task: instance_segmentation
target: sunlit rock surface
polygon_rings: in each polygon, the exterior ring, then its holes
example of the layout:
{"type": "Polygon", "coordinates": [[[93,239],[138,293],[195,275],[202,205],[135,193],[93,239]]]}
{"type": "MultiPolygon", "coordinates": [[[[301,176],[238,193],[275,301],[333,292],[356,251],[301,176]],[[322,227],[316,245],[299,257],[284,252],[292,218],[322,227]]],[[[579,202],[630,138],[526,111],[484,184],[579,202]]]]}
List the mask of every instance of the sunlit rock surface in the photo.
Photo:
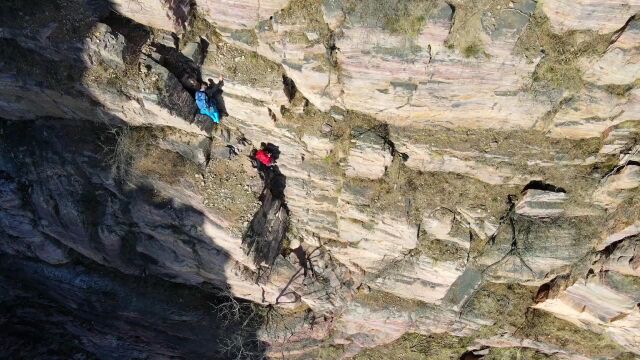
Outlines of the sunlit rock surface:
{"type": "Polygon", "coordinates": [[[385,140],[375,134],[362,130],[364,133],[357,135],[355,140],[352,145],[347,160],[347,166],[345,170],[345,174],[350,177],[361,177],[371,179],[377,179],[381,178],[392,161],[392,157],[391,150],[385,140]]]}
{"type": "Polygon", "coordinates": [[[549,18],[553,28],[560,32],[572,30],[591,30],[603,33],[608,33],[620,29],[627,21],[632,16],[640,10],[640,2],[633,0],[608,1],[604,3],[596,0],[580,0],[576,1],[565,0],[543,2],[542,9],[549,18]]]}
{"type": "Polygon", "coordinates": [[[595,61],[591,61],[588,67],[585,67],[585,80],[601,85],[622,85],[631,83],[640,77],[640,40],[640,22],[634,20],[630,22],[615,42],[611,44],[603,56],[595,61]]]}
{"type": "Polygon", "coordinates": [[[582,327],[589,327],[606,333],[624,346],[636,352],[638,351],[638,330],[640,322],[640,315],[637,305],[637,300],[623,293],[618,292],[614,289],[597,283],[590,283],[585,285],[575,284],[565,290],[556,298],[537,305],[536,308],[550,312],[559,317],[582,327]]]}
{"type": "Polygon", "coordinates": [[[557,192],[538,190],[531,189],[533,190],[527,190],[524,196],[516,206],[515,211],[519,214],[534,217],[553,217],[561,215],[564,211],[562,204],[567,200],[567,195],[563,192],[557,192]]]}
{"type": "Polygon", "coordinates": [[[205,18],[221,28],[236,29],[252,29],[261,20],[267,19],[277,11],[285,7],[289,2],[289,0],[250,0],[246,1],[240,0],[206,0],[204,1],[198,1],[198,10],[202,12],[205,18]]]}
{"type": "Polygon", "coordinates": [[[182,32],[189,19],[192,3],[185,0],[147,0],[143,1],[133,0],[112,0],[112,5],[115,11],[140,23],[148,26],[173,32],[182,32]]]}

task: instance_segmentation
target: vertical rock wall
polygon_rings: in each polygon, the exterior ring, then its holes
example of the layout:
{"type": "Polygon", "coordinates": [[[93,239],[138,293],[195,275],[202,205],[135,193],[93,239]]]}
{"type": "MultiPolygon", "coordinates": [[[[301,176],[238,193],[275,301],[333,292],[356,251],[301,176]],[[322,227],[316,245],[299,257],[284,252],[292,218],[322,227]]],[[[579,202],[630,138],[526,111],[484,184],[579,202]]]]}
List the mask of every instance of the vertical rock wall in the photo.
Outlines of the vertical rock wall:
{"type": "MultiPolygon", "coordinates": [[[[437,335],[452,337],[476,357],[520,348],[544,356],[613,358],[626,352],[640,353],[637,330],[638,210],[638,46],[637,5],[632,1],[403,1],[299,0],[277,1],[114,1],[106,5],[118,13],[95,13],[80,0],[73,3],[94,22],[66,29],[71,5],[59,0],[61,11],[48,19],[31,14],[29,24],[12,23],[7,13],[0,37],[5,50],[0,63],[1,157],[0,253],[15,260],[3,268],[2,287],[11,288],[12,307],[35,290],[57,295],[49,285],[51,270],[83,273],[94,282],[115,283],[104,290],[111,295],[123,286],[118,277],[143,278],[149,276],[200,288],[191,296],[198,298],[214,287],[266,307],[268,316],[247,337],[259,354],[264,339],[275,353],[291,357],[354,356],[364,349],[385,345],[374,357],[407,345],[413,335],[431,342],[437,335]],[[200,82],[219,77],[226,77],[221,98],[229,114],[218,127],[196,115],[192,97],[200,82]],[[275,144],[279,152],[276,177],[261,181],[248,156],[261,142],[275,144]],[[4,276],[11,270],[42,268],[28,280],[30,289],[18,288],[4,276]],[[119,276],[100,277],[92,266],[109,268],[119,276]],[[108,138],[126,130],[128,143],[108,138]],[[125,154],[125,163],[111,168],[115,157],[125,154]],[[119,154],[121,144],[134,150],[119,154]]],[[[154,344],[147,333],[141,347],[126,341],[126,355],[204,356],[197,342],[220,334],[200,334],[187,324],[165,330],[187,336],[195,345],[176,346],[171,335],[154,344]]],[[[100,329],[78,329],[73,319],[87,315],[75,309],[58,320],[71,328],[59,336],[78,340],[73,351],[106,355],[105,334],[117,328],[140,334],[129,318],[100,329]]],[[[210,315],[186,313],[185,318],[220,327],[210,315]]],[[[78,299],[52,297],[62,309],[74,307],[78,299]]],[[[73,283],[67,286],[78,296],[95,290],[73,283]]],[[[242,356],[237,343],[222,356],[242,356]]],[[[114,312],[127,312],[116,295],[114,312]]],[[[156,299],[156,290],[133,296],[156,299]]],[[[28,304],[39,312],[44,304],[28,304]]]]}

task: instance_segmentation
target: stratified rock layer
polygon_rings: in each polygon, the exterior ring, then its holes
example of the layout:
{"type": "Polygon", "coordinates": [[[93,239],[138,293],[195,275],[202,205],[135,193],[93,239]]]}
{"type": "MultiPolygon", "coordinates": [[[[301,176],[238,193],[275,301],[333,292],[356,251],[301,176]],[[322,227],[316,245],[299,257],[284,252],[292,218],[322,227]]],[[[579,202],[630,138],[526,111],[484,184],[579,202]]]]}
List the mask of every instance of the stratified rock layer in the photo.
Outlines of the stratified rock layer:
{"type": "MultiPolygon", "coordinates": [[[[265,306],[270,317],[249,341],[265,340],[277,353],[312,358],[315,347],[332,346],[346,356],[403,339],[405,333],[444,334],[469,339],[469,352],[487,354],[489,349],[519,348],[563,358],[587,358],[601,355],[556,341],[535,338],[527,307],[543,311],[612,340],[611,359],[624,351],[640,354],[638,299],[640,212],[638,48],[638,3],[631,1],[471,1],[387,2],[339,0],[183,1],[117,0],[111,5],[118,14],[105,15],[77,38],[54,37],[55,26],[34,21],[28,28],[13,24],[0,30],[5,55],[0,64],[0,235],[0,256],[18,259],[0,267],[0,288],[12,286],[7,273],[16,269],[28,284],[59,278],[70,297],[52,296],[60,321],[74,326],[61,334],[86,342],[79,349],[99,356],[124,345],[122,356],[203,356],[200,340],[221,334],[150,322],[151,326],[189,338],[188,349],[177,349],[172,335],[153,341],[155,333],[146,333],[142,350],[125,341],[104,345],[113,327],[78,329],[76,318],[88,319],[82,284],[70,280],[74,272],[106,284],[107,296],[130,286],[119,279],[152,277],[188,286],[199,296],[209,296],[212,288],[265,306]],[[215,100],[230,113],[218,126],[197,113],[192,97],[201,82],[222,76],[225,84],[215,100]],[[273,151],[277,167],[259,172],[251,166],[250,152],[264,141],[273,151]],[[566,74],[542,73],[555,65],[578,74],[575,88],[557,84],[566,74]],[[489,286],[513,288],[503,301],[497,292],[487,298],[482,291],[489,286]],[[118,276],[96,277],[90,264],[118,272],[118,276]],[[559,41],[553,43],[523,44],[531,36],[559,41]],[[610,46],[584,50],[595,37],[610,46]],[[510,308],[522,309],[513,321],[510,308]],[[528,295],[516,298],[520,286],[528,295]]],[[[128,316],[155,316],[155,307],[147,312],[117,302],[117,314],[125,335],[141,331],[128,316]]],[[[30,286],[0,298],[13,306],[33,296],[30,286]]],[[[207,315],[196,316],[187,309],[174,317],[221,327],[207,315]]],[[[155,298],[156,290],[133,294],[135,298],[155,298]]],[[[56,288],[33,286],[56,296],[56,288]]],[[[27,308],[41,315],[42,303],[27,308]]],[[[213,306],[224,313],[237,311],[232,308],[213,306]]]]}

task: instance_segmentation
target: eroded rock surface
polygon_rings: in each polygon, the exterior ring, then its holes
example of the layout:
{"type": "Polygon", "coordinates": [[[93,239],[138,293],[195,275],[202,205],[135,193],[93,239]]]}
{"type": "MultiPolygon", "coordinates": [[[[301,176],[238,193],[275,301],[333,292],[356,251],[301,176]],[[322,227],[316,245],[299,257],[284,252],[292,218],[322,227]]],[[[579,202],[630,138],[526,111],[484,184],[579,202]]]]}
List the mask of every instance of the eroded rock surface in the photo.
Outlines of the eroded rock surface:
{"type": "Polygon", "coordinates": [[[603,3],[593,0],[566,1],[565,0],[545,2],[542,8],[550,20],[554,28],[562,32],[570,30],[591,30],[603,33],[608,33],[617,30],[623,26],[630,17],[636,13],[640,9],[640,5],[637,1],[631,0],[614,1],[603,3]]]}
{"type": "Polygon", "coordinates": [[[191,8],[191,2],[183,0],[154,0],[148,1],[126,0],[112,0],[112,5],[115,11],[140,23],[148,26],[172,32],[181,32],[188,24],[191,8]]]}
{"type": "Polygon", "coordinates": [[[610,46],[602,57],[595,62],[592,62],[585,72],[585,80],[601,85],[622,85],[631,83],[640,77],[638,65],[639,61],[640,51],[638,44],[640,41],[640,22],[634,20],[628,24],[618,39],[610,46]]]}

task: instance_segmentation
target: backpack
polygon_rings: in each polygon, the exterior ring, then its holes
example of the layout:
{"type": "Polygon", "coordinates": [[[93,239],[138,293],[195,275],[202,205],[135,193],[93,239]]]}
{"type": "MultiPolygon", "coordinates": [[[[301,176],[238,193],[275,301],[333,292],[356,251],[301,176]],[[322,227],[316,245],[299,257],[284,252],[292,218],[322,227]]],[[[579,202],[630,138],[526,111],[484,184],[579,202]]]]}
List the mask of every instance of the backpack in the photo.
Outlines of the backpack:
{"type": "Polygon", "coordinates": [[[207,95],[203,92],[201,91],[197,91],[195,95],[195,98],[196,104],[200,110],[206,110],[209,108],[207,95]]]}
{"type": "Polygon", "coordinates": [[[272,159],[270,154],[265,151],[261,149],[256,152],[255,157],[258,161],[266,166],[268,166],[272,165],[272,159]]]}

